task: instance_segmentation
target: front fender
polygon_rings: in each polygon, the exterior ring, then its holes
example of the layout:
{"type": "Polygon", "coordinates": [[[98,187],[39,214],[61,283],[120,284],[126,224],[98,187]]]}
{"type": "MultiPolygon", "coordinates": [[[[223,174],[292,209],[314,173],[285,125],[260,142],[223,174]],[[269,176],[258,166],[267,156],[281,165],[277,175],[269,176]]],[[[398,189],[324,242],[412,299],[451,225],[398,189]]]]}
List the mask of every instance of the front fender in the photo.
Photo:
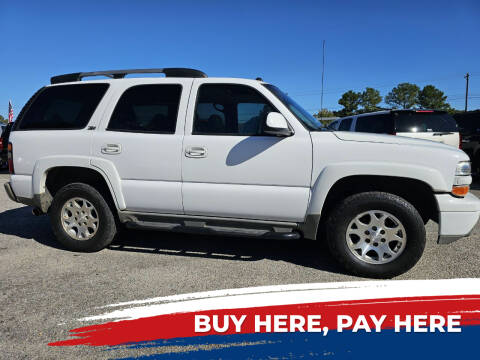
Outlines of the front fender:
{"type": "Polygon", "coordinates": [[[344,162],[328,165],[322,170],[313,184],[312,196],[308,211],[308,215],[320,215],[327,196],[334,184],[343,178],[360,175],[371,176],[383,176],[409,178],[422,181],[430,186],[434,191],[441,192],[447,192],[451,190],[438,170],[418,165],[399,163],[375,162],[344,162]]]}

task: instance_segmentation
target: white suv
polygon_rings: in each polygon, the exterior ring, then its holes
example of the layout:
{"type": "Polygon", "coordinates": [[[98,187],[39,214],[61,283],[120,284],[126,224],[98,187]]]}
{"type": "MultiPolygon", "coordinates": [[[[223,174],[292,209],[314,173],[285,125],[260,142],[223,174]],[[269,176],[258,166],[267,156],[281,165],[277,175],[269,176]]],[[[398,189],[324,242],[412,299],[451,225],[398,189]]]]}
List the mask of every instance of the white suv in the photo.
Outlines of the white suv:
{"type": "Polygon", "coordinates": [[[350,131],[396,135],[439,142],[459,148],[461,144],[459,130],[456,121],[451,115],[444,111],[432,110],[387,110],[350,116],[341,118],[329,125],[330,129],[342,131],[350,131]]]}
{"type": "Polygon", "coordinates": [[[76,251],[97,251],[109,245],[121,227],[129,227],[279,239],[318,239],[327,241],[333,255],[350,272],[367,277],[391,277],[407,271],[421,256],[426,242],[424,223],[431,219],[440,223],[438,243],[447,243],[469,234],[479,218],[480,201],[468,192],[471,181],[469,160],[465,153],[452,147],[425,141],[385,135],[328,131],[322,128],[319,122],[276,87],[259,80],[224,78],[208,78],[201,71],[174,68],[167,69],[127,70],[69,74],[53,77],[51,85],[40,89],[24,107],[10,136],[9,159],[11,179],[4,187],[12,200],[33,206],[35,215],[48,213],[55,236],[66,248],[76,251]],[[124,78],[128,73],[165,73],[165,78],[124,78]],[[80,81],[84,76],[108,75],[111,79],[80,81]]]}

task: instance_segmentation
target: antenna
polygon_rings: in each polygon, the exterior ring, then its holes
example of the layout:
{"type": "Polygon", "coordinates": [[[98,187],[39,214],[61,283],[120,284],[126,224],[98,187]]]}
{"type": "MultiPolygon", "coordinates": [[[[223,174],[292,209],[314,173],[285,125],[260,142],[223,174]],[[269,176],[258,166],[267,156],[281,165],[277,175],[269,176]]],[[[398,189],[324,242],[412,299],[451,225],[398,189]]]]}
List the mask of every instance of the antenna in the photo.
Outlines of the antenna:
{"type": "Polygon", "coordinates": [[[320,116],[320,120],[323,120],[323,102],[324,84],[324,79],[325,61],[325,40],[323,40],[322,53],[322,69],[321,88],[321,99],[320,116]]]}
{"type": "Polygon", "coordinates": [[[464,77],[466,80],[466,86],[465,103],[465,112],[469,111],[468,110],[468,95],[469,85],[469,81],[470,73],[469,75],[468,71],[464,77]]]}

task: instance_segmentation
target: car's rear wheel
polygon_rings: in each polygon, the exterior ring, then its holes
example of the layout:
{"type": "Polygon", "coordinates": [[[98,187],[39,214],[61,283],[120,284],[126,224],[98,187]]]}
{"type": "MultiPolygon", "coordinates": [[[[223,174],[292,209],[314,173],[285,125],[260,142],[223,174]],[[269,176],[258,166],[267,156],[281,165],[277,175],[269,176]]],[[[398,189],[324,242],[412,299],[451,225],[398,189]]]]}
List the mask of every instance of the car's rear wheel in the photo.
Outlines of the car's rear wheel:
{"type": "Polygon", "coordinates": [[[68,249],[73,251],[90,252],[98,251],[109,245],[113,240],[117,232],[117,228],[112,211],[103,197],[96,189],[89,185],[81,183],[74,183],[65,186],[56,193],[49,211],[50,219],[53,231],[58,241],[68,249]]]}
{"type": "Polygon", "coordinates": [[[401,197],[389,193],[379,192],[366,192],[350,196],[342,201],[331,213],[327,222],[327,230],[328,244],[332,254],[345,269],[356,275],[377,278],[390,278],[403,273],[407,271],[415,265],[423,253],[425,245],[425,230],[422,218],[418,212],[411,204],[401,197]]]}

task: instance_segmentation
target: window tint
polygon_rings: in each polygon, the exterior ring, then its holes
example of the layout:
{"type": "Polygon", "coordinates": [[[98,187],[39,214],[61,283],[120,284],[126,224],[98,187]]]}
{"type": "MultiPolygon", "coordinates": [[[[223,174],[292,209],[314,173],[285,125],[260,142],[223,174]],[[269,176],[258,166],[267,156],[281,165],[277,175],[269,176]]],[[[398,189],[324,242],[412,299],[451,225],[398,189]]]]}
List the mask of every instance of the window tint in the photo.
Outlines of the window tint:
{"type": "Polygon", "coordinates": [[[245,136],[262,134],[262,130],[268,114],[276,109],[257,91],[249,86],[224,84],[205,84],[200,87],[198,95],[193,128],[193,134],[212,134],[241,135],[245,136]]]}
{"type": "Polygon", "coordinates": [[[163,133],[174,133],[175,130],[182,87],[176,84],[164,84],[162,85],[140,85],[132,87],[126,90],[120,98],[115,108],[108,126],[107,130],[116,131],[142,132],[163,133]]]}
{"type": "Polygon", "coordinates": [[[398,112],[393,114],[395,121],[397,132],[458,132],[457,124],[452,116],[447,113],[437,112],[398,112]]]}
{"type": "Polygon", "coordinates": [[[38,94],[36,98],[20,121],[19,130],[42,129],[82,129],[87,125],[94,111],[108,88],[108,84],[78,84],[74,85],[67,85],[48,87],[38,94]]]}
{"type": "Polygon", "coordinates": [[[378,133],[389,134],[393,134],[395,133],[393,120],[391,114],[378,114],[380,115],[361,116],[357,117],[356,126],[355,131],[360,132],[378,133]]]}
{"type": "Polygon", "coordinates": [[[337,124],[338,126],[339,121],[334,121],[328,125],[327,128],[331,130],[336,130],[337,128],[337,124]]]}
{"type": "Polygon", "coordinates": [[[338,129],[340,131],[349,131],[351,126],[352,120],[352,118],[349,118],[342,120],[338,129]]]}
{"type": "Polygon", "coordinates": [[[453,116],[458,126],[459,131],[463,134],[468,135],[466,134],[479,133],[480,131],[480,111],[475,111],[468,113],[458,113],[453,116]]]}

